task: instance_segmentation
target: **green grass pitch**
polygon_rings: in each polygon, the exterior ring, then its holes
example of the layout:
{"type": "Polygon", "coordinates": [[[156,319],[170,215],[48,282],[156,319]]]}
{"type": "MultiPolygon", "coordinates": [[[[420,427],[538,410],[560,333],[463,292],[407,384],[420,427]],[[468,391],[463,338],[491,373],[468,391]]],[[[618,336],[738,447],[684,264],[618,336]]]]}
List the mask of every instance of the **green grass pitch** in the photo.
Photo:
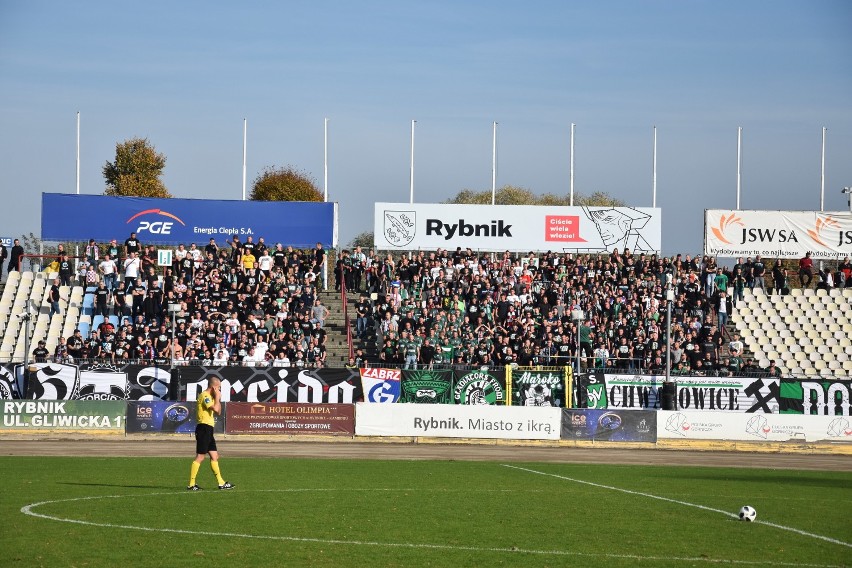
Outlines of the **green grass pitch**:
{"type": "Polygon", "coordinates": [[[197,480],[206,490],[195,494],[185,491],[190,459],[160,458],[87,458],[1,457],[0,566],[52,566],[85,567],[142,566],[429,566],[433,567],[508,566],[839,566],[852,564],[852,473],[779,470],[432,461],[386,461],[222,458],[223,475],[238,486],[234,491],[218,491],[206,462],[197,480]],[[744,523],[733,517],[745,503],[757,508],[758,523],[744,523]]]}

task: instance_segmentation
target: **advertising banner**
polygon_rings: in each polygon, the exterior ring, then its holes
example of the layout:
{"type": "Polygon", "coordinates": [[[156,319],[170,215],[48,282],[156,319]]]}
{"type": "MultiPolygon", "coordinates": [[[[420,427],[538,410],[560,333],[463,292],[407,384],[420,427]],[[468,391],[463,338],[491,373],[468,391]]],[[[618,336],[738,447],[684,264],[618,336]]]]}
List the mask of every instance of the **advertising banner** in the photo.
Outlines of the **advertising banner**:
{"type": "Polygon", "coordinates": [[[59,363],[36,363],[29,366],[29,372],[25,372],[27,398],[38,400],[126,400],[127,374],[121,367],[105,364],[78,365],[59,363]]]}
{"type": "Polygon", "coordinates": [[[589,409],[562,409],[563,417],[561,435],[562,439],[605,441],[640,442],[657,442],[657,412],[642,410],[611,410],[589,409]]]}
{"type": "Polygon", "coordinates": [[[256,242],[262,236],[268,244],[279,242],[299,248],[313,248],[318,242],[329,248],[337,246],[337,204],[328,202],[296,202],[120,197],[92,195],[42,193],[41,239],[52,241],[87,241],[92,238],[99,242],[117,239],[121,242],[134,231],[142,244],[206,244],[212,237],[221,246],[236,234],[243,242],[251,235],[256,242]],[[79,219],[90,219],[93,211],[97,211],[98,223],[81,223],[79,219]]]}
{"type": "Polygon", "coordinates": [[[657,421],[657,439],[682,439],[748,441],[775,441],[782,442],[793,440],[812,442],[821,441],[852,442],[852,430],[848,418],[835,416],[810,416],[779,414],[754,414],[723,412],[693,411],[678,411],[674,412],[661,412],[657,421]]]}
{"type": "MultiPolygon", "coordinates": [[[[760,378],[683,376],[679,375],[673,378],[677,385],[676,407],[683,410],[719,410],[752,413],[777,413],[779,409],[779,379],[767,377],[760,378]]],[[[587,403],[590,408],[660,409],[661,405],[661,391],[665,376],[617,374],[591,374],[586,385],[587,403]]]]}
{"type": "Polygon", "coordinates": [[[268,367],[264,368],[252,367],[190,367],[180,368],[180,400],[194,401],[200,392],[207,388],[209,378],[215,376],[222,381],[222,402],[270,402],[339,403],[350,404],[364,399],[359,369],[309,369],[268,367]]]}
{"type": "Polygon", "coordinates": [[[852,399],[852,380],[837,380],[821,377],[814,380],[781,379],[780,392],[781,414],[826,415],[831,416],[835,415],[850,416],[850,399],[852,399]]]}
{"type": "Polygon", "coordinates": [[[556,207],[508,205],[394,203],[375,203],[374,234],[376,248],[396,250],[432,250],[458,247],[484,251],[533,251],[604,252],[627,248],[636,253],[653,253],[661,250],[661,210],[657,208],[607,207],[556,207]]]}
{"type": "Polygon", "coordinates": [[[362,388],[364,395],[364,401],[372,403],[393,403],[399,401],[401,390],[401,380],[402,372],[398,369],[374,368],[365,368],[360,370],[362,388]]]}
{"type": "Polygon", "coordinates": [[[229,434],[316,434],[353,435],[355,431],[355,408],[352,404],[248,403],[231,402],[225,405],[225,432],[229,434]]]}
{"type": "Polygon", "coordinates": [[[433,404],[452,404],[453,370],[402,370],[401,391],[399,402],[404,403],[433,404]]]}
{"type": "MultiPolygon", "coordinates": [[[[151,400],[147,401],[131,401],[127,402],[126,423],[126,433],[194,433],[197,424],[195,403],[151,400]]],[[[224,420],[220,416],[216,421],[214,428],[215,432],[224,432],[224,420]]]]}
{"type": "Polygon", "coordinates": [[[439,404],[429,405],[377,404],[357,403],[356,408],[356,434],[363,436],[406,436],[503,439],[546,440],[558,440],[561,433],[561,414],[558,408],[520,407],[497,407],[489,405],[465,405],[439,404]]]}
{"type": "Polygon", "coordinates": [[[566,371],[520,370],[513,370],[511,374],[511,388],[512,396],[511,405],[516,406],[538,406],[565,407],[569,380],[566,371]]]}
{"type": "Polygon", "coordinates": [[[809,251],[815,260],[837,260],[852,255],[852,215],[848,212],[733,210],[705,210],[705,255],[729,257],[752,257],[759,255],[769,258],[802,258],[809,251]]]}
{"type": "Polygon", "coordinates": [[[505,370],[494,371],[484,370],[474,370],[470,371],[455,371],[453,391],[453,400],[454,404],[471,405],[508,405],[507,396],[506,374],[505,370]]]}
{"type": "Polygon", "coordinates": [[[125,401],[94,401],[56,400],[52,401],[29,400],[25,401],[0,401],[0,408],[2,416],[2,431],[60,430],[71,431],[90,431],[124,433],[125,401]]]}

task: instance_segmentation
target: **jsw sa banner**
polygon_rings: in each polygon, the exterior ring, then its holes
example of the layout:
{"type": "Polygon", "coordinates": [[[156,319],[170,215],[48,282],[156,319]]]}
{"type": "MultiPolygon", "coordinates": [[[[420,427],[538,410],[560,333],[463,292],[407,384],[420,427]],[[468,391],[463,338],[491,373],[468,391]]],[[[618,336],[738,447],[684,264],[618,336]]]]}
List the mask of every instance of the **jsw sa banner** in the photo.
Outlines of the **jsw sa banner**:
{"type": "Polygon", "coordinates": [[[705,254],[726,257],[753,257],[757,255],[770,258],[802,258],[808,252],[816,259],[841,259],[852,254],[852,214],[843,212],[728,210],[705,210],[705,254]]]}
{"type": "Polygon", "coordinates": [[[243,243],[250,236],[256,241],[263,236],[268,246],[278,242],[300,248],[310,248],[321,242],[325,247],[337,246],[337,203],[289,202],[123,197],[95,195],[60,194],[42,193],[42,240],[53,240],[87,241],[92,238],[99,242],[107,242],[112,239],[122,241],[134,231],[142,244],[206,244],[212,237],[221,246],[236,234],[243,243]]]}
{"type": "Polygon", "coordinates": [[[547,250],[573,252],[622,250],[627,248],[634,252],[654,253],[661,250],[661,210],[656,208],[604,207],[567,207],[389,203],[375,203],[374,234],[376,249],[412,250],[462,247],[487,251],[514,251],[547,250]]]}

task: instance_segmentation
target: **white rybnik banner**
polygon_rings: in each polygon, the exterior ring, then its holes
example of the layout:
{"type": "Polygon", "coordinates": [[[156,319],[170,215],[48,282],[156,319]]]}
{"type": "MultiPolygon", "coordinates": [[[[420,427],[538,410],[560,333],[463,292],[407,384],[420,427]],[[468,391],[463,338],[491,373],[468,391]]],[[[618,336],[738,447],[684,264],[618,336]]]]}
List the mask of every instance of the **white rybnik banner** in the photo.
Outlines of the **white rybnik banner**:
{"type": "Polygon", "coordinates": [[[465,248],[482,251],[507,251],[609,252],[613,250],[652,253],[661,251],[661,210],[657,208],[605,207],[552,207],[542,206],[376,203],[374,225],[375,245],[377,249],[426,250],[465,248]]]}

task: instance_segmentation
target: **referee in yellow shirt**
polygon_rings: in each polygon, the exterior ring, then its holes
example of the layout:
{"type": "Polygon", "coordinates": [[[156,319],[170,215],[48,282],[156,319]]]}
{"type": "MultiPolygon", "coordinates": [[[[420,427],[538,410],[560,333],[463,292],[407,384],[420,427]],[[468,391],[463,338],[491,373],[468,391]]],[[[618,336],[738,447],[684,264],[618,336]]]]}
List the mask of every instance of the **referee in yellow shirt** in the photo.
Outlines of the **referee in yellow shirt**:
{"type": "Polygon", "coordinates": [[[202,489],[196,484],[196,477],[206,454],[210,455],[210,466],[217,480],[219,490],[225,490],[234,488],[233,484],[224,480],[219,470],[217,448],[214,436],[214,415],[221,414],[221,381],[217,378],[211,378],[208,388],[200,393],[197,399],[197,424],[195,432],[196,442],[196,457],[192,464],[189,485],[186,490],[193,491],[198,491],[202,489]]]}

